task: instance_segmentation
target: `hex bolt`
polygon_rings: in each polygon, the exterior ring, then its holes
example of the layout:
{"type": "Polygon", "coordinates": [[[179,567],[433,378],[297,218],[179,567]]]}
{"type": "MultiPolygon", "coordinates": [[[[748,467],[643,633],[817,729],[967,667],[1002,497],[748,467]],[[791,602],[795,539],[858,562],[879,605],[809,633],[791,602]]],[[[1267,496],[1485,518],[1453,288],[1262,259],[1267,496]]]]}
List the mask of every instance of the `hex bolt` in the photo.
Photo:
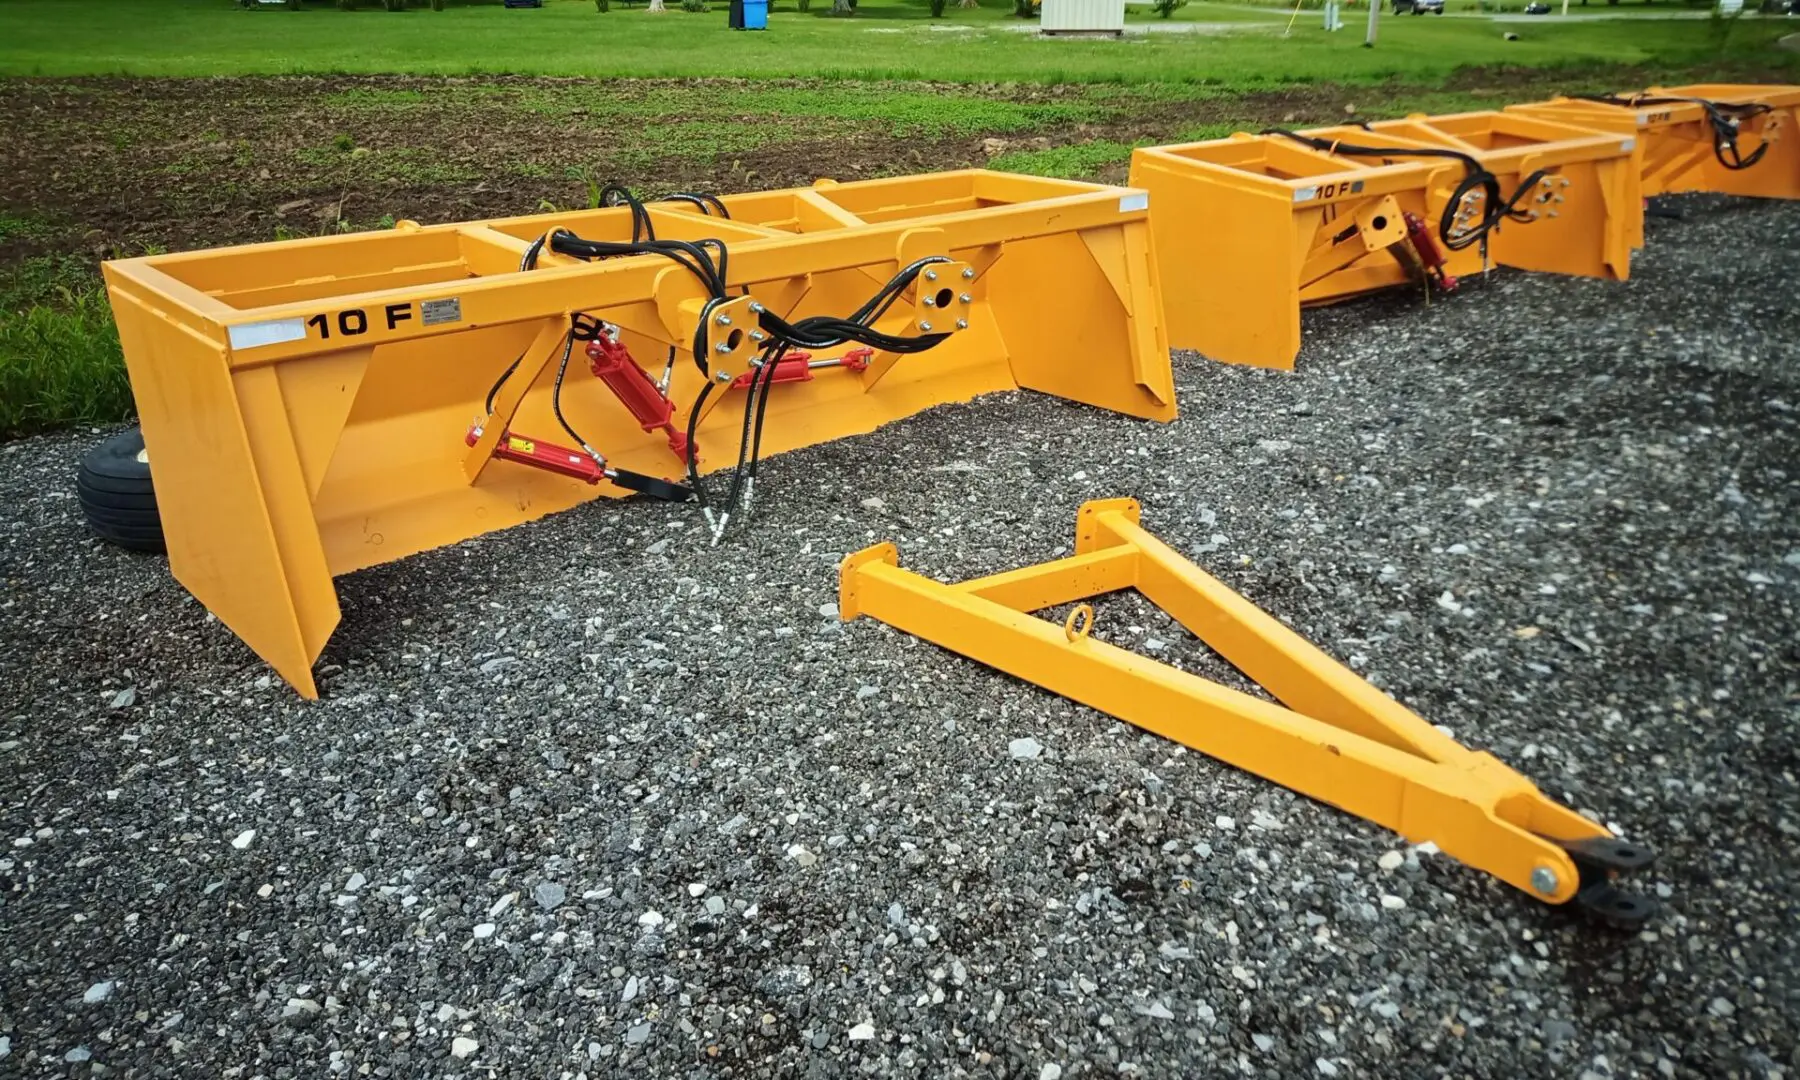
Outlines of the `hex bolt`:
{"type": "Polygon", "coordinates": [[[959,298],[960,302],[964,304],[968,304],[972,303],[972,295],[967,293],[962,293],[959,298]]]}
{"type": "Polygon", "coordinates": [[[748,308],[751,312],[760,314],[766,310],[762,304],[753,300],[748,306],[748,308]]]}
{"type": "Polygon", "coordinates": [[[722,354],[728,354],[733,351],[730,345],[723,342],[721,342],[715,345],[715,352],[722,354]]]}
{"type": "Polygon", "coordinates": [[[920,331],[929,332],[932,330],[932,324],[927,321],[920,321],[919,325],[920,331]]]}
{"type": "Polygon", "coordinates": [[[962,277],[966,280],[972,280],[975,276],[975,271],[971,268],[965,268],[962,272],[962,277]]]}
{"type": "Polygon", "coordinates": [[[759,330],[754,330],[750,332],[750,338],[755,341],[762,341],[766,339],[767,335],[763,332],[759,330]]]}
{"type": "Polygon", "coordinates": [[[968,328],[969,324],[966,319],[957,319],[955,325],[959,330],[968,328]]]}
{"type": "Polygon", "coordinates": [[[1531,884],[1534,890],[1546,895],[1554,894],[1559,883],[1556,873],[1548,867],[1538,867],[1531,872],[1531,884]]]}
{"type": "Polygon", "coordinates": [[[926,270],[924,275],[927,281],[936,281],[938,277],[936,270],[926,270]]]}
{"type": "Polygon", "coordinates": [[[732,325],[732,320],[729,315],[721,314],[716,317],[717,324],[721,326],[728,326],[732,325]]]}
{"type": "Polygon", "coordinates": [[[934,297],[928,295],[922,299],[923,306],[930,307],[936,307],[936,301],[934,297]]]}
{"type": "Polygon", "coordinates": [[[713,376],[715,381],[721,383],[727,383],[733,380],[734,376],[731,373],[723,371],[716,371],[713,376]]]}

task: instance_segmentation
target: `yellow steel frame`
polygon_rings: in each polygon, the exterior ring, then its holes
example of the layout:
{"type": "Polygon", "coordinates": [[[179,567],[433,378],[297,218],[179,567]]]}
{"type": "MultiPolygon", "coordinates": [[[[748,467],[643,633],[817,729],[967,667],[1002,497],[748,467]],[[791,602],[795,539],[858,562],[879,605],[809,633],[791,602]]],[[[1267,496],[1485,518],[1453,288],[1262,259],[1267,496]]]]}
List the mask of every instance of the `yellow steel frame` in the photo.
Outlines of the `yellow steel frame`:
{"type": "Polygon", "coordinates": [[[1135,500],[1089,501],[1079,512],[1074,556],[958,584],[944,584],[899,568],[895,546],[883,543],[847,557],[840,570],[840,612],[845,621],[866,615],[1388,828],[1415,842],[1432,841],[1447,853],[1551,904],[1574,901],[1615,922],[1634,922],[1648,915],[1650,905],[1611,886],[1612,873],[1647,863],[1648,851],[1618,842],[1604,828],[1546,797],[1531,782],[1486,752],[1469,751],[1141,529],[1135,500]],[[1094,639],[1091,607],[1078,606],[1061,626],[1028,613],[1133,587],[1284,704],[1277,705],[1094,639]]]}
{"type": "MultiPolygon", "coordinates": [[[[706,380],[688,354],[705,295],[694,276],[648,253],[587,263],[544,251],[535,270],[520,271],[521,254],[554,227],[609,241],[632,235],[627,209],[613,208],[292,241],[110,262],[104,269],[150,457],[173,574],[305,697],[317,694],[310,670],[340,618],[332,577],[624,492],[490,457],[507,428],[561,443],[550,390],[571,312],[587,312],[616,326],[652,379],[676,349],[669,395],[683,428],[706,380]],[[489,411],[483,401],[498,375],[517,362],[489,411]]],[[[904,266],[929,255],[952,258],[934,292],[909,291],[877,328],[894,333],[951,332],[935,349],[903,358],[877,353],[865,367],[824,368],[808,381],[775,385],[769,405],[765,455],[865,431],[940,403],[1023,387],[1150,419],[1173,420],[1175,395],[1141,191],[975,170],[725,197],[732,217],[709,217],[682,203],[649,204],[659,238],[727,242],[730,311],[745,329],[753,301],[786,318],[847,314],[904,266]]],[[[564,412],[615,467],[678,479],[684,468],[661,433],[646,433],[601,381],[575,369],[563,389],[564,412]]],[[[734,464],[745,393],[718,382],[697,422],[702,472],[734,464]]],[[[751,350],[708,327],[708,351],[726,346],[711,374],[739,374],[751,350]]]]}
{"type": "Polygon", "coordinates": [[[1765,104],[1771,111],[1747,119],[1739,132],[1740,153],[1746,157],[1766,144],[1764,159],[1748,169],[1732,170],[1721,165],[1714,154],[1714,135],[1702,106],[1691,103],[1621,105],[1572,97],[1508,106],[1507,111],[1635,137],[1634,164],[1639,171],[1642,193],[1647,196],[1700,191],[1744,196],[1789,199],[1800,198],[1800,86],[1719,84],[1694,84],[1671,87],[1653,87],[1630,97],[1655,98],[1686,97],[1732,104],[1765,104]]]}
{"type": "MultiPolygon", "coordinates": [[[[1301,341],[1299,308],[1411,282],[1411,272],[1388,249],[1406,238],[1401,212],[1417,215],[1436,236],[1437,225],[1465,170],[1457,160],[1397,157],[1388,162],[1316,150],[1278,136],[1238,134],[1223,140],[1136,150],[1129,182],[1148,191],[1156,208],[1152,223],[1172,342],[1221,361],[1291,369],[1301,341]]],[[[1533,270],[1624,279],[1643,225],[1630,139],[1533,116],[1485,111],[1305,131],[1311,137],[1370,145],[1456,150],[1480,161],[1510,194],[1523,178],[1543,169],[1550,173],[1524,207],[1537,217],[1531,224],[1510,223],[1492,233],[1489,253],[1495,263],[1533,270]]],[[[1479,246],[1444,252],[1446,273],[1459,276],[1486,270],[1479,246]]]]}

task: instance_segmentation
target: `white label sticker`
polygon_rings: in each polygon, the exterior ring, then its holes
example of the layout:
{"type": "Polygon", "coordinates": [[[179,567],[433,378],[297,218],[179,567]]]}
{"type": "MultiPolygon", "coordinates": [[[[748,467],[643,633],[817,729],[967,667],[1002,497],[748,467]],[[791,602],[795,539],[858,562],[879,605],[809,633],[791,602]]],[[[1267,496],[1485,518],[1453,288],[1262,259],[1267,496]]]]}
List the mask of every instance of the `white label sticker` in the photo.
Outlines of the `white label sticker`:
{"type": "Polygon", "coordinates": [[[228,336],[231,347],[235,349],[246,349],[301,340],[307,337],[304,319],[296,318],[272,320],[228,327],[228,336]]]}
{"type": "Polygon", "coordinates": [[[1621,146],[1622,151],[1629,152],[1635,148],[1635,139],[1625,139],[1621,146]]]}
{"type": "Polygon", "coordinates": [[[1308,201],[1316,197],[1318,193],[1318,187],[1306,187],[1295,190],[1293,200],[1295,203],[1308,201]]]}
{"type": "Polygon", "coordinates": [[[1119,208],[1120,213],[1147,210],[1149,203],[1149,196],[1147,192],[1134,192],[1120,197],[1119,208]]]}

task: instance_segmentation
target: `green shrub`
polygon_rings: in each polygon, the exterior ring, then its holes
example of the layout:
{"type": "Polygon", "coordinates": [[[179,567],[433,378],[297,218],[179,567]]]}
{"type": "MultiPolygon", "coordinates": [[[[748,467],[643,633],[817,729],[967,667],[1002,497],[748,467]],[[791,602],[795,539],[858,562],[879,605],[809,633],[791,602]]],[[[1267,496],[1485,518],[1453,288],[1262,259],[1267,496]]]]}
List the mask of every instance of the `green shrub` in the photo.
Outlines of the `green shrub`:
{"type": "Polygon", "coordinates": [[[1186,5],[1187,0],[1153,0],[1153,7],[1159,16],[1166,19],[1172,17],[1175,10],[1186,5]]]}
{"type": "Polygon", "coordinates": [[[441,11],[445,10],[446,0],[431,0],[431,9],[434,11],[441,11]]]}
{"type": "Polygon", "coordinates": [[[116,332],[103,289],[97,283],[62,291],[55,300],[20,311],[0,310],[0,439],[80,423],[110,425],[133,415],[133,403],[116,332]]]}
{"type": "Polygon", "coordinates": [[[608,13],[610,6],[610,0],[595,0],[598,13],[608,13]]]}
{"type": "Polygon", "coordinates": [[[942,18],[946,7],[947,0],[929,0],[930,16],[933,18],[942,18]]]}
{"type": "Polygon", "coordinates": [[[684,12],[693,13],[705,13],[709,11],[710,7],[706,0],[681,0],[680,7],[684,12]]]}

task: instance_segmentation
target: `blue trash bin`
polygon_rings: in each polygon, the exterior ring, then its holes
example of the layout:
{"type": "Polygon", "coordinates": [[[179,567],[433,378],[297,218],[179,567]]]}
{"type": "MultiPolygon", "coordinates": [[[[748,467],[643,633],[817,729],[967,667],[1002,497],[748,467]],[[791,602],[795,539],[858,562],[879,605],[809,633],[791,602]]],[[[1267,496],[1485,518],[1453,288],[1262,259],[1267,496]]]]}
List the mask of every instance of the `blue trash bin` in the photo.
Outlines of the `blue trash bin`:
{"type": "Polygon", "coordinates": [[[743,29],[750,30],[767,30],[768,0],[743,0],[743,29]]]}

